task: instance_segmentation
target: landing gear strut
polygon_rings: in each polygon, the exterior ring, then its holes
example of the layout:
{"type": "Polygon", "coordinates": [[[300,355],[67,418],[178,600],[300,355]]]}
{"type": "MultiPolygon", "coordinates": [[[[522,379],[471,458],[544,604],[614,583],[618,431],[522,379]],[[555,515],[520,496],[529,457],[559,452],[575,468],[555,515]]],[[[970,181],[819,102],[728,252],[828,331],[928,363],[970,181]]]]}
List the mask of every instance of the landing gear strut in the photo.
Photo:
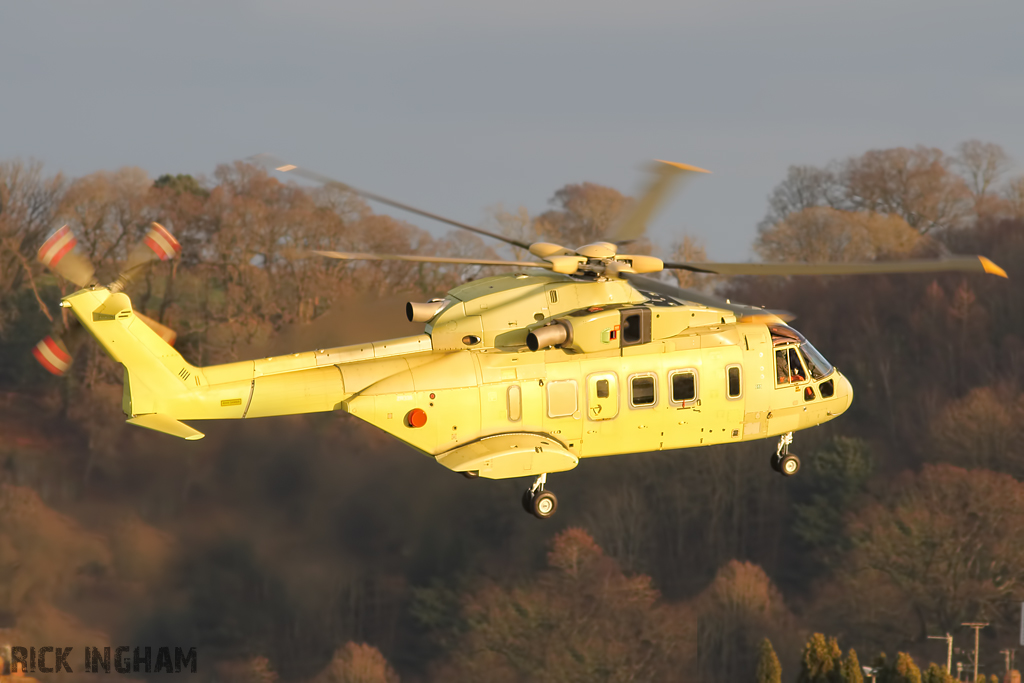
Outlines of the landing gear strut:
{"type": "Polygon", "coordinates": [[[530,487],[523,493],[522,504],[525,511],[541,519],[547,519],[554,515],[557,509],[557,499],[552,492],[544,490],[547,473],[538,476],[530,487]]]}
{"type": "Polygon", "coordinates": [[[791,476],[797,473],[800,468],[800,461],[798,457],[789,453],[789,447],[793,440],[793,436],[792,432],[788,432],[780,437],[776,452],[771,457],[770,463],[773,469],[784,476],[791,476]]]}

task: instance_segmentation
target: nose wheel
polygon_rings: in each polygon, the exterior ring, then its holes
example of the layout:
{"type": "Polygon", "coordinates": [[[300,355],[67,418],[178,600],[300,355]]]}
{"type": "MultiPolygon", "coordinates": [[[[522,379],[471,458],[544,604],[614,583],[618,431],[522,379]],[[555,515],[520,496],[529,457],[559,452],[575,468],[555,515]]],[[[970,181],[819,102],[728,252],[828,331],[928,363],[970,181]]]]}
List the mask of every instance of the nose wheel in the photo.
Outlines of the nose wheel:
{"type": "Polygon", "coordinates": [[[789,447],[793,440],[792,431],[781,436],[777,448],[776,453],[771,456],[770,464],[773,469],[784,476],[791,476],[796,474],[800,468],[800,461],[797,456],[789,453],[789,447]]]}
{"type": "Polygon", "coordinates": [[[525,511],[541,519],[547,519],[554,515],[557,509],[558,503],[557,499],[553,492],[544,490],[547,473],[539,475],[532,485],[524,493],[522,497],[522,504],[525,511]]]}

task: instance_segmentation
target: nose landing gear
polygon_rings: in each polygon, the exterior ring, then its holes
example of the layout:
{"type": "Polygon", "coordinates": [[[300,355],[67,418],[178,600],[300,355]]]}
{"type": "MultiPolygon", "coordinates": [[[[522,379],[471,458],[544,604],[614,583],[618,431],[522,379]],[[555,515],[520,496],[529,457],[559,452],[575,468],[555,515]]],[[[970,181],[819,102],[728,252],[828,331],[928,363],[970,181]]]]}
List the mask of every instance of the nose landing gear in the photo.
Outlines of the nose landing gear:
{"type": "Polygon", "coordinates": [[[557,509],[557,499],[554,493],[544,490],[547,473],[538,476],[532,485],[523,493],[522,504],[525,511],[541,519],[547,519],[554,515],[557,509]]]}
{"type": "Polygon", "coordinates": [[[793,440],[793,436],[792,432],[788,432],[780,437],[776,452],[771,457],[770,463],[772,468],[784,476],[791,476],[796,474],[800,468],[800,461],[798,457],[789,453],[789,447],[793,440]]]}

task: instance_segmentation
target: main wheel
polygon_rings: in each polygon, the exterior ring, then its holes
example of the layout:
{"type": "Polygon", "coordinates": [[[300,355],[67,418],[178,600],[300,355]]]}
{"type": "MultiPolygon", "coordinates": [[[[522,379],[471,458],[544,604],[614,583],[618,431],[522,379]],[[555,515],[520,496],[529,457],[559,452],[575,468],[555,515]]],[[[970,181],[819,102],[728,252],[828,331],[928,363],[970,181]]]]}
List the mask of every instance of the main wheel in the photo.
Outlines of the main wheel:
{"type": "Polygon", "coordinates": [[[781,473],[780,466],[780,462],[782,458],[778,453],[773,453],[770,458],[770,465],[773,470],[781,473]]]}
{"type": "Polygon", "coordinates": [[[787,455],[779,462],[779,471],[784,476],[791,476],[796,474],[800,468],[800,461],[798,457],[794,455],[787,455]]]}
{"type": "Polygon", "coordinates": [[[523,510],[530,514],[534,514],[533,507],[533,495],[530,489],[526,489],[523,494],[521,499],[523,510]]]}
{"type": "Polygon", "coordinates": [[[551,517],[557,510],[557,498],[551,491],[541,491],[534,496],[532,502],[532,513],[537,517],[541,519],[546,519],[551,517]]]}

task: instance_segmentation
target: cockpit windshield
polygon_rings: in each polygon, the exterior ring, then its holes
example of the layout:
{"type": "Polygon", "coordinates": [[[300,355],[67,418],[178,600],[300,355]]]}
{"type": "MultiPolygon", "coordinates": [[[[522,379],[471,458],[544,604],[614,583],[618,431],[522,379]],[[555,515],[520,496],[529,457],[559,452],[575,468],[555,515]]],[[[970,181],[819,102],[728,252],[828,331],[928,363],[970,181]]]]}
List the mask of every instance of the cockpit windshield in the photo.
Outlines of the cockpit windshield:
{"type": "Polygon", "coordinates": [[[800,349],[805,359],[807,367],[810,372],[813,379],[822,379],[833,371],[833,367],[815,347],[809,342],[805,340],[801,345],[800,349]]]}
{"type": "MultiPolygon", "coordinates": [[[[786,325],[768,325],[772,337],[773,347],[779,347],[789,345],[797,345],[801,356],[811,377],[816,380],[824,378],[833,371],[833,367],[824,357],[803,335],[793,328],[786,325]]],[[[791,355],[796,349],[790,349],[790,354],[781,355],[777,353],[778,383],[785,383],[792,381],[799,381],[804,378],[796,379],[797,375],[790,370],[798,370],[800,365],[791,355]],[[786,364],[785,370],[780,368],[780,361],[786,364]],[[784,381],[783,375],[790,379],[784,381]]]]}

